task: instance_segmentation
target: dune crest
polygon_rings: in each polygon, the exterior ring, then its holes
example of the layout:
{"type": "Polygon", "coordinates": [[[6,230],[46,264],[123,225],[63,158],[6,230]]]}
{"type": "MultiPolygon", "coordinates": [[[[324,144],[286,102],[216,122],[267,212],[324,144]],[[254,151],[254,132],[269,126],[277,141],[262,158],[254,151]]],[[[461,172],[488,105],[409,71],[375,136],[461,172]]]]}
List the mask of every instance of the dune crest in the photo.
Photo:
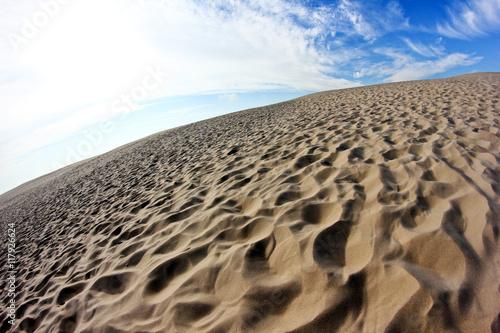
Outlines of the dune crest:
{"type": "MultiPolygon", "coordinates": [[[[270,106],[239,112],[159,133],[30,183],[0,197],[0,227],[4,236],[6,224],[16,221],[19,254],[17,332],[481,332],[500,332],[500,73],[483,73],[438,80],[395,83],[319,93],[270,106]]],[[[0,313],[1,331],[9,330],[5,301],[0,313]]],[[[5,276],[5,262],[0,266],[5,276]]]]}

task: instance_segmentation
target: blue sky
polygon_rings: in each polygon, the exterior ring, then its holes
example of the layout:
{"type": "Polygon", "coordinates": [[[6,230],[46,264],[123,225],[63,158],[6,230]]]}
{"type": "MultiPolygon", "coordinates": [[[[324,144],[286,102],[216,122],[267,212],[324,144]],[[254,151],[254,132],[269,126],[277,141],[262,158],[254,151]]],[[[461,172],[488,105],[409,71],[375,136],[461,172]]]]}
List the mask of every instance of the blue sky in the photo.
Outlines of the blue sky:
{"type": "Polygon", "coordinates": [[[438,1],[416,0],[366,1],[344,0],[335,1],[281,0],[57,0],[5,0],[0,3],[0,100],[2,120],[0,124],[0,193],[68,164],[103,153],[126,143],[165,129],[235,111],[295,98],[312,92],[388,82],[445,77],[473,72],[500,71],[500,0],[462,0],[438,1]]]}

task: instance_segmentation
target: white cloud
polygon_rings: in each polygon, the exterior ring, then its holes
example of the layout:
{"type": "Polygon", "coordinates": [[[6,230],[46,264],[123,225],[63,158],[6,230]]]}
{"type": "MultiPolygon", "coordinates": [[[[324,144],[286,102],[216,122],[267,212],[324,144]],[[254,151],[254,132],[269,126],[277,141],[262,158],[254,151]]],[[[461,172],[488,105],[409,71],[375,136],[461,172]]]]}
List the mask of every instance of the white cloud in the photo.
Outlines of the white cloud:
{"type": "Polygon", "coordinates": [[[364,60],[354,63],[358,70],[353,72],[353,78],[360,78],[366,76],[374,76],[380,78],[386,82],[406,81],[411,80],[423,79],[436,74],[445,72],[450,69],[459,66],[469,66],[478,63],[482,58],[471,54],[453,53],[445,55],[443,50],[442,55],[433,57],[433,59],[422,60],[421,57],[417,58],[408,53],[408,49],[402,49],[387,47],[373,48],[374,53],[386,59],[385,61],[381,59],[376,62],[364,60]]]}
{"type": "Polygon", "coordinates": [[[158,8],[153,15],[149,14],[148,21],[152,23],[150,32],[153,39],[159,42],[153,44],[160,45],[164,68],[171,84],[165,91],[171,94],[180,93],[210,93],[264,89],[280,89],[321,90],[351,86],[356,84],[324,74],[332,64],[333,53],[321,45],[316,44],[317,38],[336,28],[332,20],[319,10],[316,16],[311,15],[311,9],[301,6],[297,2],[279,1],[266,2],[262,1],[245,2],[241,1],[230,2],[225,1],[197,2],[186,1],[182,2],[167,2],[158,8]]]}
{"type": "Polygon", "coordinates": [[[441,73],[457,66],[469,66],[475,64],[483,58],[460,53],[455,53],[447,55],[446,57],[435,60],[421,61],[416,61],[409,56],[402,54],[394,53],[390,55],[394,60],[391,66],[387,66],[379,70],[385,75],[390,75],[385,81],[389,82],[415,80],[425,78],[435,74],[441,73]]]}
{"type": "Polygon", "coordinates": [[[348,0],[342,0],[338,8],[338,12],[337,16],[340,18],[346,18],[350,24],[344,24],[340,26],[347,27],[346,31],[340,30],[342,32],[350,34],[356,34],[362,37],[366,41],[372,43],[378,38],[386,33],[408,28],[409,26],[409,19],[404,16],[403,10],[398,1],[389,1],[385,6],[372,2],[364,2],[348,0]],[[355,29],[352,31],[351,25],[355,29]]]}
{"type": "Polygon", "coordinates": [[[500,31],[500,0],[469,0],[455,3],[455,6],[447,9],[449,18],[448,21],[437,24],[437,31],[442,35],[453,38],[468,39],[486,35],[491,32],[500,31]]]}
{"type": "Polygon", "coordinates": [[[237,101],[239,98],[237,94],[235,93],[230,93],[232,94],[227,94],[219,95],[219,99],[220,99],[231,101],[237,101]]]}
{"type": "Polygon", "coordinates": [[[354,78],[360,78],[364,76],[365,76],[365,75],[364,71],[357,71],[359,72],[355,72],[353,75],[354,78]]]}
{"type": "Polygon", "coordinates": [[[425,57],[435,57],[443,54],[444,50],[444,48],[440,43],[440,38],[435,45],[424,45],[423,43],[419,42],[414,42],[412,41],[408,38],[403,38],[403,41],[415,52],[425,57]]]}
{"type": "Polygon", "coordinates": [[[357,3],[346,0],[342,0],[339,8],[342,14],[348,18],[352,24],[356,32],[366,40],[372,41],[378,37],[378,33],[372,25],[365,20],[364,16],[359,9],[359,5],[357,3]]]}

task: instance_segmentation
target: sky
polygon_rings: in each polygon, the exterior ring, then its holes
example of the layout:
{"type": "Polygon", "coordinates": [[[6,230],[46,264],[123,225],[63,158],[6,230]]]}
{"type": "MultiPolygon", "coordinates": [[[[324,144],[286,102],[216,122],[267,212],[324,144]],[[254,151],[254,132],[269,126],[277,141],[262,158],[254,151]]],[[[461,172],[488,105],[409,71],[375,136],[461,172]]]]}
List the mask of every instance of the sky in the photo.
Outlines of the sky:
{"type": "Polygon", "coordinates": [[[500,71],[500,0],[379,0],[363,1],[349,0],[327,1],[294,0],[1,0],[0,6],[0,194],[25,182],[78,161],[101,154],[119,146],[166,129],[236,111],[275,103],[320,91],[399,81],[439,78],[474,72],[500,71]]]}

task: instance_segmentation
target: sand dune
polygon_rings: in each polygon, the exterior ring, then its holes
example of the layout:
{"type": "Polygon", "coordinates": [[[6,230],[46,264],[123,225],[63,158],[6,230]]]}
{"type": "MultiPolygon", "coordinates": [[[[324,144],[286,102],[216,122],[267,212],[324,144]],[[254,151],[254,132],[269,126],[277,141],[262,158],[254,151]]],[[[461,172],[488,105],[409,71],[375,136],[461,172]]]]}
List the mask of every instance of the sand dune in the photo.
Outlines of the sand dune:
{"type": "MultiPolygon", "coordinates": [[[[239,112],[159,133],[15,189],[0,198],[0,227],[4,236],[6,223],[15,221],[19,240],[18,304],[16,332],[492,332],[500,332],[500,74],[484,73],[439,80],[396,83],[319,93],[271,106],[239,112]]],[[[5,294],[0,312],[2,333],[8,329],[5,294]]],[[[7,269],[2,255],[2,277],[7,269]]]]}

